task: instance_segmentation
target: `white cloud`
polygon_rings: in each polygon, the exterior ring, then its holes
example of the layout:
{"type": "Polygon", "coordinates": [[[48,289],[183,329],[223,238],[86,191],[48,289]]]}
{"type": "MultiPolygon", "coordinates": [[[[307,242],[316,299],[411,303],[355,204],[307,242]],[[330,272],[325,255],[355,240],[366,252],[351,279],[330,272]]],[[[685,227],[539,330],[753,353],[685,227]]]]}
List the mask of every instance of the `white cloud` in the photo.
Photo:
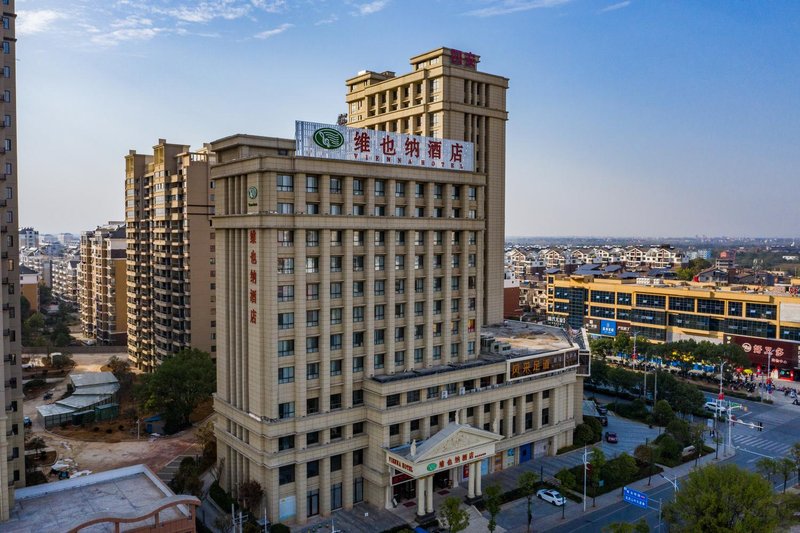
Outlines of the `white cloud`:
{"type": "Polygon", "coordinates": [[[123,28],[111,32],[99,34],[92,37],[91,41],[96,44],[107,46],[113,46],[126,41],[147,41],[166,31],[166,28],[123,28]]]}
{"type": "Polygon", "coordinates": [[[339,20],[337,14],[333,14],[328,17],[315,22],[314,26],[318,26],[330,24],[337,22],[339,20]]]}
{"type": "Polygon", "coordinates": [[[277,13],[283,11],[286,6],[286,0],[251,0],[253,6],[269,13],[277,13]]]}
{"type": "Polygon", "coordinates": [[[389,0],[374,0],[371,2],[357,5],[357,14],[362,15],[368,15],[376,13],[382,10],[389,4],[389,0]]]}
{"type": "Polygon", "coordinates": [[[181,5],[174,8],[165,9],[153,8],[154,12],[167,15],[186,22],[205,23],[218,18],[229,20],[237,19],[245,16],[249,14],[253,4],[242,4],[234,0],[210,0],[200,2],[195,5],[181,5]]]}
{"type": "Polygon", "coordinates": [[[275,36],[284,32],[294,25],[287,23],[285,23],[274,29],[264,31],[257,34],[253,37],[260,39],[267,39],[271,37],[275,36]]]}
{"type": "Polygon", "coordinates": [[[613,11],[621,9],[628,7],[631,3],[631,1],[630,0],[626,0],[621,2],[610,5],[600,10],[600,12],[606,12],[613,11]]]}
{"type": "Polygon", "coordinates": [[[152,26],[153,22],[151,19],[147,18],[131,15],[125,18],[117,20],[111,23],[110,26],[113,28],[126,28],[147,27],[152,26]]]}
{"type": "Polygon", "coordinates": [[[17,16],[16,29],[17,35],[29,35],[37,33],[41,33],[47,31],[52,27],[53,23],[60,19],[66,18],[66,14],[57,11],[44,9],[46,10],[36,10],[30,11],[24,10],[18,11],[17,16]]]}
{"type": "Polygon", "coordinates": [[[573,0],[501,0],[488,7],[469,11],[465,14],[480,17],[486,17],[526,11],[535,9],[550,8],[566,4],[573,0]]]}

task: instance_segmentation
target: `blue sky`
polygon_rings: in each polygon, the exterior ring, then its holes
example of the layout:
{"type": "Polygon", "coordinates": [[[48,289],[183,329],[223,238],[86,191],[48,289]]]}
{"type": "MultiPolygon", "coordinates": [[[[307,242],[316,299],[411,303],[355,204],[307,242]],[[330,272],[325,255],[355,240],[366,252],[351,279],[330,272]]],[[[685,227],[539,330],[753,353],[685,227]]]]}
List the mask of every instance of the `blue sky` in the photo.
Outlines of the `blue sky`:
{"type": "Polygon", "coordinates": [[[409,57],[444,45],[481,55],[480,69],[510,78],[507,159],[506,235],[729,236],[800,236],[800,2],[591,0],[148,0],[17,0],[20,222],[46,232],[81,231],[123,216],[124,156],[130,148],[147,154],[159,138],[194,146],[235,133],[293,137],[294,119],[332,122],[344,108],[344,81],[363,69],[409,71],[409,57]]]}

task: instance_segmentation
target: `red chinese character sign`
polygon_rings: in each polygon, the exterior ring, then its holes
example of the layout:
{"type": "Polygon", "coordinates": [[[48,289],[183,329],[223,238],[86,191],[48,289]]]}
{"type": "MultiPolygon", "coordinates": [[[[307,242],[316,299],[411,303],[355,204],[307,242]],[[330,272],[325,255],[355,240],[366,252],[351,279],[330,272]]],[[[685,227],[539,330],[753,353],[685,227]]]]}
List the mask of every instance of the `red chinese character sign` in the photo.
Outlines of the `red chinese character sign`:
{"type": "Polygon", "coordinates": [[[249,251],[247,255],[247,260],[250,266],[249,275],[248,291],[249,313],[249,323],[253,325],[257,325],[258,319],[258,312],[256,308],[258,297],[257,289],[258,281],[258,275],[256,267],[258,263],[257,245],[258,237],[256,230],[252,229],[248,231],[248,237],[249,251]]]}
{"type": "Polygon", "coordinates": [[[465,141],[427,137],[391,132],[358,129],[341,126],[298,121],[296,125],[297,156],[430,168],[473,172],[475,168],[473,144],[465,141]]]}
{"type": "Polygon", "coordinates": [[[471,52],[464,52],[460,50],[452,49],[450,51],[450,64],[475,69],[477,69],[477,64],[479,61],[479,56],[471,52]]]}
{"type": "Polygon", "coordinates": [[[739,344],[753,365],[761,366],[765,370],[769,365],[773,369],[791,369],[800,366],[800,343],[774,339],[770,339],[746,336],[726,335],[724,339],[725,343],[739,344]]]}

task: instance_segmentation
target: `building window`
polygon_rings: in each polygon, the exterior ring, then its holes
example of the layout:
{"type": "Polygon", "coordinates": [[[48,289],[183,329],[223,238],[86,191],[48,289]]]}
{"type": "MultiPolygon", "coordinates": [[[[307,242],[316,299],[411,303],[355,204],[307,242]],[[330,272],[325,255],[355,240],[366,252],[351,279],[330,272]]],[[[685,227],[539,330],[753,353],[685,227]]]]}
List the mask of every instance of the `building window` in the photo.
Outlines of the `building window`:
{"type": "Polygon", "coordinates": [[[407,392],[407,403],[412,403],[421,401],[420,400],[420,391],[418,390],[413,390],[415,391],[411,391],[407,392]]]}
{"type": "Polygon", "coordinates": [[[364,430],[364,423],[362,422],[357,422],[353,424],[353,436],[363,434],[364,430]]]}
{"type": "Polygon", "coordinates": [[[342,272],[342,264],[343,256],[330,256],[330,272],[335,273],[342,272]]]}
{"type": "Polygon", "coordinates": [[[376,255],[374,258],[374,270],[377,271],[383,271],[385,268],[385,256],[381,255],[376,255]]]}
{"type": "Polygon", "coordinates": [[[306,247],[319,247],[319,230],[306,230],[306,247]]]}
{"type": "Polygon", "coordinates": [[[400,431],[400,424],[392,424],[391,426],[390,424],[389,432],[390,436],[394,436],[399,435],[400,431]]]}
{"type": "Polygon", "coordinates": [[[383,345],[385,341],[385,329],[376,329],[374,332],[374,345],[383,345]]]}
{"type": "Polygon", "coordinates": [[[395,216],[398,217],[404,217],[405,215],[405,207],[403,206],[399,206],[395,207],[395,216]]]}
{"type": "Polygon", "coordinates": [[[289,247],[293,246],[294,238],[294,232],[291,230],[279,230],[277,234],[277,240],[278,246],[283,247],[289,247]]]}
{"type": "Polygon", "coordinates": [[[309,432],[306,437],[306,439],[307,447],[313,445],[319,444],[319,432],[317,431],[312,431],[314,432],[309,432]]]}
{"type": "Polygon", "coordinates": [[[384,368],[385,354],[375,354],[374,357],[374,368],[379,369],[380,369],[384,368]]]}
{"type": "Polygon", "coordinates": [[[385,181],[381,180],[375,180],[374,185],[374,195],[377,197],[381,197],[385,196],[385,181]]]}
{"type": "Polygon", "coordinates": [[[307,327],[315,327],[319,325],[319,310],[309,310],[305,312],[307,316],[306,320],[307,322],[307,327]]]}
{"type": "Polygon", "coordinates": [[[353,182],[353,195],[356,196],[363,196],[364,194],[363,181],[360,179],[354,179],[353,182]]]}
{"type": "Polygon", "coordinates": [[[281,466],[279,469],[279,485],[283,485],[293,483],[295,480],[295,467],[294,463],[289,465],[281,466]]]}
{"type": "Polygon", "coordinates": [[[278,286],[278,302],[290,302],[294,300],[294,285],[284,285],[282,286],[278,286]]]}
{"type": "Polygon", "coordinates": [[[290,383],[294,382],[294,366],[288,367],[280,367],[278,370],[278,383],[281,384],[290,383]]]}
{"type": "Polygon", "coordinates": [[[330,337],[330,347],[331,351],[338,351],[342,349],[342,334],[331,334],[330,337]]]}
{"type": "Polygon", "coordinates": [[[278,313],[278,326],[279,330],[292,329],[294,326],[294,313],[278,313]]]}
{"type": "Polygon", "coordinates": [[[543,408],[541,412],[541,422],[543,426],[549,424],[549,408],[543,408]]]}
{"type": "Polygon", "coordinates": [[[342,194],[342,182],[340,178],[331,177],[329,182],[330,186],[330,194],[342,194]]]}
{"type": "Polygon", "coordinates": [[[294,402],[283,403],[279,404],[279,418],[284,419],[293,418],[295,415],[295,406],[294,402]]]}
{"type": "Polygon", "coordinates": [[[364,295],[364,282],[362,281],[354,281],[353,284],[353,297],[363,297],[364,295]]]}
{"type": "Polygon", "coordinates": [[[278,274],[292,274],[294,271],[294,258],[278,258],[278,274]]]}
{"type": "Polygon", "coordinates": [[[306,257],[306,273],[319,273],[319,257],[306,257]]]}
{"type": "Polygon", "coordinates": [[[318,186],[318,178],[315,176],[306,176],[306,193],[316,193],[319,191],[318,186]]]}
{"type": "Polygon", "coordinates": [[[277,192],[293,192],[293,176],[287,175],[277,175],[277,192]]]}
{"type": "Polygon", "coordinates": [[[307,414],[310,415],[315,414],[320,412],[319,403],[319,398],[307,398],[306,402],[307,406],[306,405],[307,414]]]}
{"type": "Polygon", "coordinates": [[[282,451],[295,448],[294,447],[295,438],[293,435],[285,436],[279,438],[279,451],[282,451]]]}
{"type": "Polygon", "coordinates": [[[354,357],[353,360],[353,371],[354,373],[359,372],[363,372],[364,368],[364,358],[365,357],[362,356],[358,357],[354,357]]]}
{"type": "Polygon", "coordinates": [[[330,286],[330,299],[342,299],[342,282],[333,282],[330,286]]]}
{"type": "Polygon", "coordinates": [[[306,353],[317,353],[319,350],[319,337],[306,337],[306,353]]]}
{"type": "Polygon", "coordinates": [[[342,409],[342,405],[341,394],[336,393],[338,394],[331,394],[330,397],[330,408],[331,410],[338,409],[342,409]]]}
{"type": "Polygon", "coordinates": [[[400,351],[396,351],[394,357],[394,361],[396,366],[400,366],[404,365],[405,361],[405,351],[399,350],[400,351]]]}
{"type": "Polygon", "coordinates": [[[342,362],[341,358],[336,360],[330,360],[330,376],[337,376],[342,374],[342,362]]]}
{"type": "Polygon", "coordinates": [[[319,489],[315,489],[307,491],[307,516],[310,517],[315,516],[319,514],[319,489]]]}
{"type": "Polygon", "coordinates": [[[351,403],[355,406],[358,405],[362,405],[364,401],[363,398],[363,390],[359,389],[357,389],[352,391],[352,398],[353,402],[351,403]]]}
{"type": "Polygon", "coordinates": [[[306,299],[310,301],[314,301],[319,299],[319,290],[320,286],[317,282],[312,284],[307,284],[306,289],[306,299]]]}
{"type": "Polygon", "coordinates": [[[334,510],[342,508],[343,505],[342,500],[342,483],[336,483],[331,486],[331,509],[334,510]]]}
{"type": "Polygon", "coordinates": [[[353,262],[353,272],[360,272],[364,270],[364,256],[353,256],[352,260],[353,262]]]}
{"type": "Polygon", "coordinates": [[[391,394],[393,395],[388,395],[386,399],[386,404],[387,408],[390,407],[400,406],[400,394],[391,394]]]}
{"type": "Polygon", "coordinates": [[[352,343],[354,348],[356,348],[363,347],[364,343],[364,333],[365,332],[362,331],[358,332],[353,332],[352,337],[352,343]]]}
{"type": "Polygon", "coordinates": [[[332,308],[330,311],[330,321],[331,325],[336,325],[342,323],[342,308],[332,308]]]}
{"type": "Polygon", "coordinates": [[[374,295],[379,296],[381,296],[385,294],[385,280],[375,280],[374,283],[374,295]]]}
{"type": "Polygon", "coordinates": [[[308,363],[307,366],[307,380],[313,380],[319,378],[319,363],[308,363]]]}
{"type": "Polygon", "coordinates": [[[285,357],[289,356],[294,355],[294,339],[289,339],[285,340],[278,340],[278,353],[279,357],[285,357]]]}
{"type": "Polygon", "coordinates": [[[344,427],[342,426],[338,426],[330,429],[330,439],[331,441],[336,440],[343,438],[343,431],[344,427]]]}

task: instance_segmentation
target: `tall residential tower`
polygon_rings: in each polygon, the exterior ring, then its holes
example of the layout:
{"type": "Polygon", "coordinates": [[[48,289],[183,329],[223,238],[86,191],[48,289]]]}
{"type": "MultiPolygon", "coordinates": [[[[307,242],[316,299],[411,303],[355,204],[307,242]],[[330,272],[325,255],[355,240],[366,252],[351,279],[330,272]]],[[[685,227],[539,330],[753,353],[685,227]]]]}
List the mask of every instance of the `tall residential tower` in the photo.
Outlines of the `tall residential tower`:
{"type": "Polygon", "coordinates": [[[23,487],[25,482],[21,363],[19,359],[21,338],[20,285],[18,235],[18,185],[16,115],[16,46],[15,29],[16,17],[14,0],[2,0],[2,74],[0,78],[0,106],[2,110],[2,121],[0,125],[0,135],[3,140],[0,149],[0,182],[5,190],[0,201],[0,252],[2,256],[0,263],[0,305],[0,329],[2,333],[3,361],[0,377],[0,387],[4,401],[4,408],[0,415],[0,520],[7,519],[14,500],[13,493],[15,487],[23,487]]]}

